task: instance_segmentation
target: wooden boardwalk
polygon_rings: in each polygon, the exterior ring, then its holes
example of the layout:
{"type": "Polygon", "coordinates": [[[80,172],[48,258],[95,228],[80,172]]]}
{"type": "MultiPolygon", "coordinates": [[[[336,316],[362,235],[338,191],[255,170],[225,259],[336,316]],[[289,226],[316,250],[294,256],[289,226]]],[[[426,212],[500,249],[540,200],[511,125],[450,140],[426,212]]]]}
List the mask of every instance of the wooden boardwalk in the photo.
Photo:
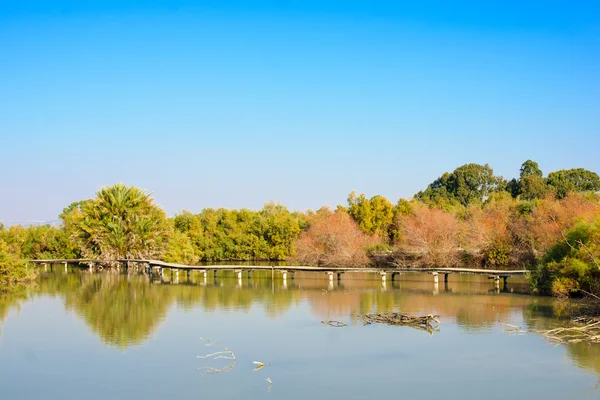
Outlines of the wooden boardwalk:
{"type": "Polygon", "coordinates": [[[150,274],[155,270],[162,277],[164,269],[168,269],[178,277],[180,271],[186,271],[189,279],[190,271],[200,271],[206,277],[208,271],[213,271],[215,278],[218,271],[234,271],[238,278],[242,278],[242,273],[247,272],[249,279],[252,271],[268,270],[280,272],[285,281],[289,272],[294,279],[294,273],[299,271],[306,272],[319,272],[328,274],[331,281],[336,276],[339,281],[344,273],[370,273],[379,274],[384,282],[389,275],[393,281],[397,275],[407,273],[424,273],[432,275],[434,283],[438,283],[438,275],[444,274],[444,281],[447,282],[449,274],[466,274],[487,275],[490,279],[494,279],[496,285],[499,285],[499,280],[503,277],[505,286],[508,278],[512,276],[522,276],[527,274],[527,270],[500,270],[457,268],[372,268],[338,267],[292,266],[246,265],[210,265],[196,266],[168,263],[158,260],[134,259],[107,260],[89,259],[47,259],[45,260],[30,260],[31,263],[41,265],[45,267],[63,263],[66,271],[69,265],[87,268],[91,271],[95,268],[111,265],[115,268],[120,269],[134,268],[150,274]]]}

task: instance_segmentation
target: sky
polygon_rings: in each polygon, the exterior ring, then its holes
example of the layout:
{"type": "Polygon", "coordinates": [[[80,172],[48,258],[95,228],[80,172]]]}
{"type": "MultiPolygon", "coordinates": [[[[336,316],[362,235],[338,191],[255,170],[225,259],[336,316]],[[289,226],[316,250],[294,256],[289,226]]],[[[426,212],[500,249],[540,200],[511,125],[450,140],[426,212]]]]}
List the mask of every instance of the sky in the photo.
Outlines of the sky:
{"type": "Polygon", "coordinates": [[[120,182],[147,189],[170,216],[185,209],[196,213],[205,207],[260,208],[271,200],[300,211],[345,203],[352,189],[369,196],[384,195],[392,201],[410,197],[445,172],[467,163],[491,164],[496,174],[514,178],[526,159],[536,160],[545,173],[580,166],[600,173],[600,3],[595,1],[462,1],[306,0],[300,1],[54,0],[0,0],[0,222],[53,221],[67,204],[92,197],[100,187],[120,182]]]}

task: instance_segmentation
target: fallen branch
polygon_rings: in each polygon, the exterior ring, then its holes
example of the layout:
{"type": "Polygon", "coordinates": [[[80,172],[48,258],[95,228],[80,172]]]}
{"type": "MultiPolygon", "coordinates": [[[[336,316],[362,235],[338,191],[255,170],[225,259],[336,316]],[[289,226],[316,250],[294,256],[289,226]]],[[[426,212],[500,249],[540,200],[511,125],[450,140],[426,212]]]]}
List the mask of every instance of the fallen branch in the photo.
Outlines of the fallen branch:
{"type": "Polygon", "coordinates": [[[594,318],[578,318],[573,321],[580,324],[584,324],[583,326],[561,327],[548,330],[534,331],[533,332],[541,335],[558,344],[586,342],[589,343],[600,343],[600,319],[594,318]]]}
{"type": "Polygon", "coordinates": [[[365,324],[380,323],[391,325],[407,326],[426,331],[432,334],[440,329],[439,316],[437,315],[414,316],[398,313],[385,313],[363,314],[358,315],[358,318],[362,320],[365,324]]]}

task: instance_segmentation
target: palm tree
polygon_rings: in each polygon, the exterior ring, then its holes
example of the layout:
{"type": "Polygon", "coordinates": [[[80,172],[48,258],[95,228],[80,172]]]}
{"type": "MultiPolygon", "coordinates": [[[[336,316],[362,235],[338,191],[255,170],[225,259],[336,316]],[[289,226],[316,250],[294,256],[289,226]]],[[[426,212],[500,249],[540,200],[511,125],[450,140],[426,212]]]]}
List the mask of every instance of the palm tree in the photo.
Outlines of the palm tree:
{"type": "Polygon", "coordinates": [[[105,259],[134,259],[158,257],[164,250],[169,233],[169,228],[164,211],[157,205],[146,191],[119,183],[111,186],[102,188],[97,194],[96,198],[82,203],[80,207],[75,210],[75,233],[82,249],[82,254],[87,257],[97,257],[105,259]]]}

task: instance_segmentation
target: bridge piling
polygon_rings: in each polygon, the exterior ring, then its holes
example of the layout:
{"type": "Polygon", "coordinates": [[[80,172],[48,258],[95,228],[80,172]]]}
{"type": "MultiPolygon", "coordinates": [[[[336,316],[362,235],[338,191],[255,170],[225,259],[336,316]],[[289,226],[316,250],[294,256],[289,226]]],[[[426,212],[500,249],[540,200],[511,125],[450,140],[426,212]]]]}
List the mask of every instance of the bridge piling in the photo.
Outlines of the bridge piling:
{"type": "Polygon", "coordinates": [[[432,275],[433,275],[433,279],[435,284],[438,284],[438,272],[433,272],[432,275]]]}

